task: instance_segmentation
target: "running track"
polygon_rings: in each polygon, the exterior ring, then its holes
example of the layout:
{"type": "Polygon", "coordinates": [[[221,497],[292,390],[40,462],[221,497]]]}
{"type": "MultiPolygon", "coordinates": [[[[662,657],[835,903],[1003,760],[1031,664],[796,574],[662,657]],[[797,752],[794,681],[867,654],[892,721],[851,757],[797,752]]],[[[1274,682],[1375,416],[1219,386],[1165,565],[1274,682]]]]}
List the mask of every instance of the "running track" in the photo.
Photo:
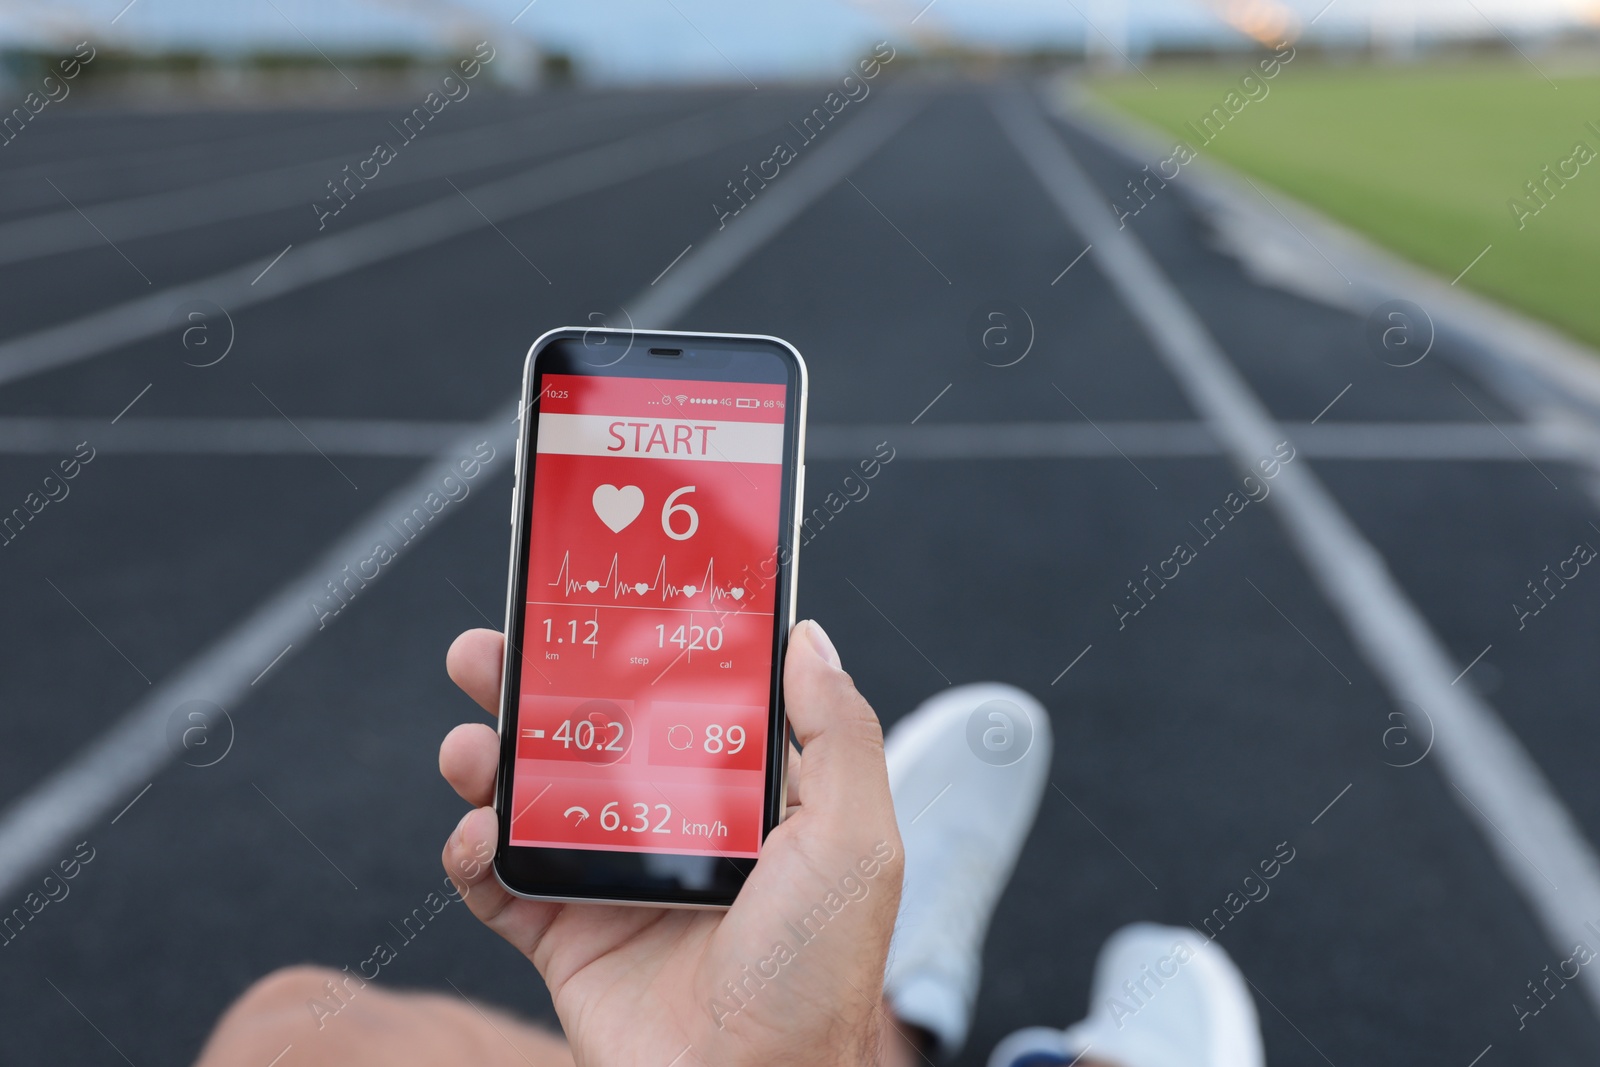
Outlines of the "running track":
{"type": "MultiPolygon", "coordinates": [[[[4,1063],[184,1063],[228,1000],[267,969],[303,960],[354,967],[439,883],[438,846],[460,809],[434,768],[437,739],[474,710],[442,674],[449,638],[502,615],[509,466],[495,466],[323,630],[303,602],[375,516],[426,491],[429,464],[488,440],[504,457],[521,356],[543,329],[583,321],[775,333],[797,344],[812,367],[811,506],[885,440],[897,457],[805,547],[800,612],[822,619],[886,723],[947,684],[994,678],[1029,687],[1050,707],[1057,743],[1052,789],[991,932],[969,1064],[1012,1028],[1080,1017],[1095,947],[1115,926],[1138,919],[1199,924],[1287,841],[1295,857],[1219,935],[1253,983],[1273,1064],[1592,1064],[1600,1054],[1595,998],[1575,980],[1517,1027],[1530,982],[1567,958],[1594,887],[1588,841],[1600,840],[1600,748],[1585,723],[1600,685],[1600,580],[1584,569],[1523,624],[1510,605],[1600,532],[1582,458],[1542,434],[1445,331],[1422,363],[1392,367],[1371,346],[1363,317],[1263,283],[1220,249],[1189,191],[1175,182],[1121,232],[1099,209],[1141,164],[1019,89],[888,87],[848,113],[720,233],[709,204],[826,90],[582,93],[468,102],[450,111],[320,234],[308,205],[343,161],[365,158],[387,111],[155,115],[53,108],[0,158],[0,511],[20,505],[83,440],[95,456],[2,552],[0,878],[9,911],[85,840],[95,856],[0,952],[4,1063]],[[1240,484],[1256,430],[1297,445],[1270,498],[1246,506],[1213,537],[1197,528],[1240,484]],[[168,725],[190,699],[226,707],[204,748],[173,749],[168,725]],[[1368,595],[1352,546],[1369,546],[1410,627],[1368,595]],[[1182,541],[1196,549],[1174,579],[1125,599],[1182,541]],[[1428,663],[1385,653],[1420,640],[1459,681],[1430,689],[1428,663]],[[1008,312],[1008,349],[974,340],[995,309],[1008,312]]],[[[548,1018],[548,998],[521,959],[454,907],[402,946],[383,981],[447,988],[548,1018]]]]}

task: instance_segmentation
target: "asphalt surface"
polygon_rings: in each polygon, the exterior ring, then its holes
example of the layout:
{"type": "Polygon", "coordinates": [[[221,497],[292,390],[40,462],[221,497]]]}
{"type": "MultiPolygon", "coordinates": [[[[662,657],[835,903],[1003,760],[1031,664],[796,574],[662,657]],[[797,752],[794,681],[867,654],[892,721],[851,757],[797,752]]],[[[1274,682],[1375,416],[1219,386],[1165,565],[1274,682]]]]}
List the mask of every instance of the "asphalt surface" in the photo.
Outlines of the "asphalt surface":
{"type": "MultiPolygon", "coordinates": [[[[1432,760],[1396,768],[1391,700],[1265,507],[1249,507],[1123,630],[1111,605],[1240,482],[1224,458],[1140,456],[894,462],[804,549],[799,610],[824,622],[858,684],[889,724],[947,684],[997,678],[1031,689],[1049,706],[1057,743],[1051,790],[991,930],[968,1065],[1014,1027],[1072,1022],[1083,1014],[1096,947],[1118,925],[1141,919],[1198,925],[1285,841],[1295,858],[1218,937],[1252,981],[1272,1064],[1462,1064],[1580,1064],[1600,1059],[1600,1024],[1575,987],[1517,1027],[1525,985],[1560,960],[1432,760]]],[[[462,808],[436,771],[437,740],[475,711],[441,669],[450,638],[502,613],[509,471],[502,468],[314,640],[299,641],[232,705],[233,747],[213,766],[170,765],[77,835],[95,850],[69,888],[0,950],[0,1063],[188,1063],[225,1005],[262,973],[289,963],[357,964],[439,883],[438,847],[462,808]]],[[[440,117],[437,133],[525,138],[527,157],[449,175],[461,189],[706,110],[763,127],[705,153],[237,311],[228,358],[205,368],[174,331],[0,387],[0,417],[482,420],[511,398],[527,344],[544,329],[617,313],[688,245],[716,241],[711,202],[826,90],[587,93],[470,100],[440,117]],[[576,113],[558,137],[532,124],[576,113]]],[[[910,123],[670,325],[783,335],[809,360],[814,425],[1195,420],[1196,415],[1120,297],[1084,250],[997,125],[980,88],[933,87],[910,123]],[[971,340],[970,320],[1003,301],[1028,310],[1036,343],[1007,368],[971,340]]],[[[371,457],[205,455],[101,454],[3,550],[0,804],[23,799],[151,689],[300,572],[419,464],[371,457]]],[[[1599,685],[1600,578],[1580,577],[1521,631],[1508,604],[1581,541],[1600,541],[1579,472],[1564,465],[1395,459],[1317,463],[1317,471],[1461,664],[1491,645],[1467,675],[1520,737],[1590,840],[1600,839],[1596,739],[1584,723],[1599,685]]],[[[1446,357],[1398,369],[1374,357],[1360,319],[1253,282],[1213,241],[1177,184],[1130,226],[1277,419],[1329,423],[1516,420],[1513,411],[1446,357]]],[[[339,155],[364,159],[390,111],[155,115],[61,108],[0,152],[0,221],[116,200],[339,155]]],[[[5,340],[319,239],[305,204],[0,267],[5,340]]],[[[449,908],[384,971],[385,983],[449,988],[548,1020],[552,1012],[536,973],[460,908],[449,908]]],[[[337,231],[455,193],[443,177],[405,183],[405,156],[329,228],[337,231]]],[[[1067,146],[1110,199],[1138,167],[1077,130],[1061,128],[1067,146]]],[[[0,454],[0,507],[19,505],[55,464],[48,456],[0,454]]],[[[811,504],[849,472],[850,460],[811,460],[811,504]]],[[[27,873],[8,910],[70,849],[27,873]]]]}

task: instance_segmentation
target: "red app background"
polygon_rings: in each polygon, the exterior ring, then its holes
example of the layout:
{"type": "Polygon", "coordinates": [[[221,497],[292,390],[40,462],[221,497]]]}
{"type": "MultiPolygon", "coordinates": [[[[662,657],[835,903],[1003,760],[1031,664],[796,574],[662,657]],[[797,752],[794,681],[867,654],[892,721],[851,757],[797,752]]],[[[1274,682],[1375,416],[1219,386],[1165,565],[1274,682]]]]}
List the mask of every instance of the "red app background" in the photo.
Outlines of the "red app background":
{"type": "Polygon", "coordinates": [[[767,725],[786,388],[781,385],[546,375],[539,410],[526,581],[521,686],[510,839],[512,845],[755,857],[759,849],[766,768],[767,725]]]}

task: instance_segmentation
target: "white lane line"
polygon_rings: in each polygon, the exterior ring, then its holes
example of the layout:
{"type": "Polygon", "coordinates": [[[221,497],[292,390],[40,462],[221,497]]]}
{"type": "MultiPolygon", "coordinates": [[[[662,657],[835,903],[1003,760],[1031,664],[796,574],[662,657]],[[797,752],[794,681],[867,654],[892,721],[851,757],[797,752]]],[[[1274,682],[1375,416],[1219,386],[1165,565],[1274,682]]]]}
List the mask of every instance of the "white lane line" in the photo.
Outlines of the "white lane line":
{"type": "MultiPolygon", "coordinates": [[[[343,154],[110,201],[90,202],[101,227],[119,240],[140,239],[307,205],[326,195],[324,182],[338,177],[345,165],[354,165],[372,151],[372,145],[353,139],[350,151],[343,154]]],[[[637,100],[609,101],[451,132],[419,140],[414,148],[402,143],[398,161],[382,171],[381,188],[399,188],[440,177],[568,149],[592,138],[594,120],[624,117],[641,109],[637,100]]],[[[0,223],[0,266],[96,246],[99,240],[81,228],[74,211],[58,210],[0,223]]]]}
{"type": "MultiPolygon", "coordinates": [[[[495,450],[472,480],[479,492],[500,484],[492,475],[510,465],[520,398],[512,398],[448,447],[326,549],[316,561],[152,691],[40,783],[0,813],[0,900],[8,899],[37,866],[52,859],[82,827],[112,808],[135,784],[153,778],[174,756],[164,729],[170,710],[192,698],[235,708],[242,702],[259,665],[289,643],[305,646],[324,625],[314,605],[329,598],[334,581],[343,582],[358,562],[372,559],[374,545],[395,543],[396,533],[430,495],[437,498],[445,477],[462,484],[461,460],[474,456],[478,442],[489,441],[495,450]]],[[[919,97],[886,94],[881,103],[831,136],[721,234],[713,231],[669,278],[630,301],[636,319],[662,329],[684,313],[897,132],[922,105],[919,97]]],[[[403,538],[394,555],[402,558],[417,538],[403,538]]],[[[394,569],[391,557],[362,588],[394,569]]],[[[431,521],[420,528],[419,537],[438,525],[431,521]]],[[[441,518],[459,507],[438,512],[441,518]]]]}
{"type": "Polygon", "coordinates": [[[0,343],[0,385],[79,361],[167,331],[172,310],[188,300],[209,299],[232,313],[297,290],[483,228],[486,220],[502,221],[578,196],[621,184],[670,165],[687,161],[766,129],[741,101],[732,107],[704,113],[572,154],[469,190],[481,214],[454,193],[303,245],[301,254],[251,286],[265,264],[262,258],[206,278],[172,287],[0,343]]]}
{"type": "MultiPolygon", "coordinates": [[[[1086,422],[939,423],[909,427],[902,424],[813,424],[808,430],[808,455],[814,458],[849,460],[887,439],[894,443],[897,458],[925,460],[976,460],[1122,458],[1124,454],[1144,458],[1214,457],[1226,454],[1223,445],[1204,421],[1098,422],[1099,430],[1086,422]]],[[[1332,422],[1316,424],[1280,424],[1300,454],[1314,458],[1368,461],[1466,461],[1523,462],[1527,454],[1558,461],[1578,462],[1583,459],[1570,446],[1531,427],[1504,426],[1509,441],[1496,429],[1479,423],[1364,423],[1332,422]]],[[[0,451],[5,451],[5,421],[0,418],[0,451]]]]}
{"type": "MultiPolygon", "coordinates": [[[[108,168],[105,150],[15,168],[0,175],[0,196],[9,208],[20,211],[53,203],[54,195],[45,195],[34,185],[43,175],[58,178],[66,174],[86,180],[99,179],[102,187],[113,186],[120,190],[131,181],[142,185],[161,184],[159,178],[173,174],[210,174],[219,162],[229,163],[250,152],[257,159],[279,159],[300,149],[312,138],[348,139],[352,120],[346,115],[318,116],[286,126],[263,129],[247,127],[245,134],[229,137],[208,136],[201,139],[117,154],[115,170],[108,168]],[[149,168],[160,168],[157,182],[150,182],[149,168]]],[[[95,204],[111,202],[85,194],[84,199],[95,204]]]]}
{"type": "MultiPolygon", "coordinates": [[[[1600,913],[1600,858],[1518,738],[1472,688],[1451,686],[1456,670],[1447,651],[1384,564],[1305,462],[1282,467],[1272,499],[1290,542],[1368,663],[1396,700],[1420,704],[1434,720],[1440,769],[1467,802],[1465,809],[1512,884],[1522,893],[1553,946],[1563,952],[1585,934],[1584,922],[1600,913]]],[[[1188,304],[1130,232],[1117,229],[1102,196],[1043,117],[1036,101],[1018,89],[991,100],[1001,125],[1071,227],[1104,252],[1095,262],[1145,329],[1179,385],[1239,466],[1248,469],[1285,436],[1188,304]]],[[[1600,970],[1580,977],[1590,1006],[1600,1011],[1600,970]]]]}
{"type": "Polygon", "coordinates": [[[306,438],[315,439],[325,455],[429,459],[473,429],[475,422],[303,418],[295,420],[303,434],[280,418],[131,418],[112,428],[89,418],[0,417],[0,454],[52,454],[94,436],[96,449],[116,454],[149,455],[315,455],[315,449],[306,438]]]}
{"type": "MultiPolygon", "coordinates": [[[[477,425],[464,421],[296,418],[303,435],[280,419],[161,417],[127,420],[110,429],[97,418],[0,416],[0,455],[46,455],[70,449],[92,435],[99,452],[134,455],[215,455],[296,456],[316,453],[307,436],[328,456],[428,459],[477,425]]],[[[852,460],[884,440],[893,440],[899,457],[924,461],[974,460],[1220,457],[1226,453],[1205,423],[1192,420],[1165,421],[1036,422],[904,424],[812,424],[807,431],[808,455],[820,460],[852,460]]],[[[1529,454],[1554,461],[1581,462],[1583,457],[1562,441],[1546,440],[1536,428],[1511,426],[1498,429],[1477,423],[1343,423],[1315,424],[1280,423],[1301,456],[1334,460],[1389,461],[1524,462],[1529,454]]]]}

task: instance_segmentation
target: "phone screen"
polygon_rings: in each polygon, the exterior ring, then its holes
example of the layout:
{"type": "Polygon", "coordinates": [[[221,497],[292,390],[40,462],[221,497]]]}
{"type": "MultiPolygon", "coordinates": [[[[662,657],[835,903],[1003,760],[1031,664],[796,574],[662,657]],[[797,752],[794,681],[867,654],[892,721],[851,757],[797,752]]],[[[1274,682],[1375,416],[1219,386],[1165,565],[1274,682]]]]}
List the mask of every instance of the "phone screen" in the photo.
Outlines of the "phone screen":
{"type": "Polygon", "coordinates": [[[520,664],[508,842],[511,846],[754,858],[762,840],[778,586],[772,578],[779,541],[788,388],[782,384],[546,373],[539,380],[524,579],[520,664]]]}

